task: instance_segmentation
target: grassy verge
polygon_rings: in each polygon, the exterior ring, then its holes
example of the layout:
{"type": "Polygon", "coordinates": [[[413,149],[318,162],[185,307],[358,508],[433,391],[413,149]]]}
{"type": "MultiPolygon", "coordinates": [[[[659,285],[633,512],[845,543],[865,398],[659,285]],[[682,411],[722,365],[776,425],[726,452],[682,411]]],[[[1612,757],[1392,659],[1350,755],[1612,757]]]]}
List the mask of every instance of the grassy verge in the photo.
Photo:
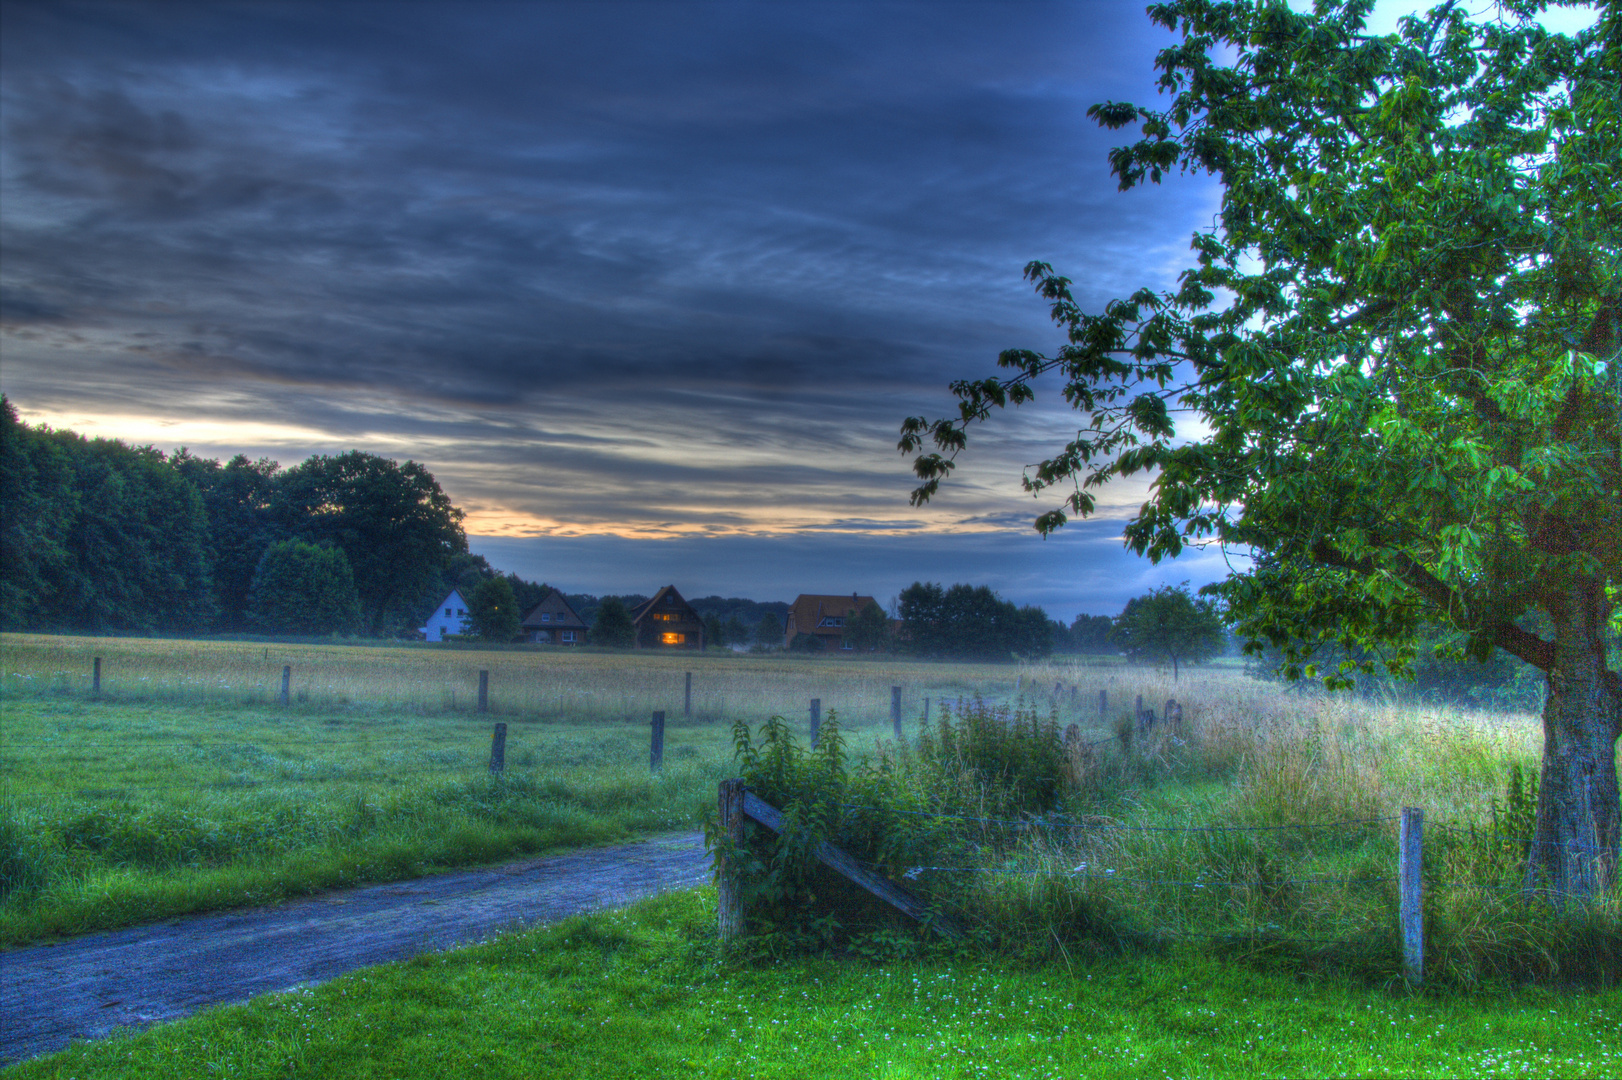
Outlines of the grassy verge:
{"type": "Polygon", "coordinates": [[[693,827],[726,764],[725,742],[704,723],[670,725],[663,772],[649,774],[646,728],[509,720],[508,771],[498,780],[487,773],[491,726],[487,720],[414,716],[377,710],[254,707],[188,702],[111,703],[72,698],[12,698],[5,701],[4,792],[0,806],[0,944],[13,945],[206,910],[254,904],[337,886],[399,879],[446,868],[693,827]]]}
{"type": "Polygon", "coordinates": [[[884,962],[804,960],[746,969],[717,962],[712,948],[713,892],[698,890],[495,940],[485,945],[357,972],[320,987],[267,996],[139,1033],[84,1045],[7,1070],[15,1078],[73,1077],[88,1080],[136,1075],[387,1078],[424,1075],[480,1077],[1067,1077],[1612,1076],[1622,1072],[1622,993],[1565,994],[1545,989],[1430,996],[1218,965],[1193,953],[1073,966],[957,957],[884,962]]]}

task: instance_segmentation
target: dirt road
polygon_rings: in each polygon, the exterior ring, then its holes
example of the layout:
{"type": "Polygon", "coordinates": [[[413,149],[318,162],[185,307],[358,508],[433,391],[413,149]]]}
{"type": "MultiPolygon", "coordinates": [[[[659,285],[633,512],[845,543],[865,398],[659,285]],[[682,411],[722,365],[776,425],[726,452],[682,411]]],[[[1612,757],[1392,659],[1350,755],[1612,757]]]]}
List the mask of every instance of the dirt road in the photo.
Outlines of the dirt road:
{"type": "Polygon", "coordinates": [[[397,883],[333,892],[267,907],[191,917],[0,954],[0,1065],[64,1048],[73,1039],[99,1038],[126,1024],[141,1026],[183,1016],[209,1005],[241,1001],[261,993],[319,983],[354,969],[479,940],[501,929],[557,920],[583,911],[621,905],[656,893],[707,883],[710,872],[700,833],[670,836],[397,883]]]}

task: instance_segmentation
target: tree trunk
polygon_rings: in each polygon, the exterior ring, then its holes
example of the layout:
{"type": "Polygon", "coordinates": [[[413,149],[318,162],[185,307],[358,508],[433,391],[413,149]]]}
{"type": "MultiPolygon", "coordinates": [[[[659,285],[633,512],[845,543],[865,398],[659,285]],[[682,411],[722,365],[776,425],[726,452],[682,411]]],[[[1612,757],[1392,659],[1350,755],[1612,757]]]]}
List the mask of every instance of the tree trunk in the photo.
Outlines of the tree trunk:
{"type": "Polygon", "coordinates": [[[1550,613],[1555,625],[1554,659],[1547,673],[1547,694],[1543,717],[1545,738],[1538,795],[1537,822],[1527,868],[1527,888],[1548,890],[1557,905],[1566,897],[1589,898],[1609,890],[1616,882],[1619,833],[1619,795],[1615,745],[1622,730],[1622,699],[1616,674],[1607,670],[1604,639],[1607,604],[1600,586],[1587,582],[1570,589],[1550,613]]]}

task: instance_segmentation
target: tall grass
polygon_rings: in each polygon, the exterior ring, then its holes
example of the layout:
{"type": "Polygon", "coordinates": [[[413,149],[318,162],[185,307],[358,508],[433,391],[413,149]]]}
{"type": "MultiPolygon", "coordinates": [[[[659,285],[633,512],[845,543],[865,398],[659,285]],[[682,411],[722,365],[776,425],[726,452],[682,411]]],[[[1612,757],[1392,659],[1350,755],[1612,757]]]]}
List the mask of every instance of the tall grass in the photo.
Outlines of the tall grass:
{"type": "MultiPolygon", "coordinates": [[[[1398,978],[1396,830],[1401,807],[1427,810],[1425,878],[1429,977],[1442,983],[1565,978],[1613,981],[1622,970],[1622,896],[1562,911],[1520,893],[1520,865],[1502,831],[1512,819],[1524,829],[1529,805],[1510,778],[1536,770],[1539,728],[1535,718],[1434,709],[1417,712],[1340,697],[1280,692],[1260,684],[1208,678],[1146,688],[1184,702],[1182,734],[1159,727],[1140,737],[1131,716],[1120,728],[1130,737],[1070,756],[1056,796],[1037,773],[1065,747],[1050,713],[974,701],[922,739],[867,760],[852,759],[840,791],[822,799],[846,809],[832,821],[828,837],[911,883],[999,947],[1090,953],[1162,948],[1180,942],[1297,967],[1349,970],[1377,979],[1398,978]]],[[[804,889],[817,890],[816,870],[806,863],[804,889]]]]}

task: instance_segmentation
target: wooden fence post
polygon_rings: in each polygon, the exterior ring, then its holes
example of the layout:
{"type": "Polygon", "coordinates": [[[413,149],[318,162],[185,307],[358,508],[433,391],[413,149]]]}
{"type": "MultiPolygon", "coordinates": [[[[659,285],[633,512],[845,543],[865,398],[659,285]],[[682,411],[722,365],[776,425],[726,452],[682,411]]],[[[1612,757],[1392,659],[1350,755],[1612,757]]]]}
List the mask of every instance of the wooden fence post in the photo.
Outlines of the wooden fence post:
{"type": "Polygon", "coordinates": [[[740,778],[721,781],[718,791],[718,821],[723,837],[715,862],[715,871],[718,893],[718,927],[720,940],[724,946],[742,935],[744,928],[744,910],[741,890],[734,876],[737,868],[730,865],[725,853],[729,849],[738,850],[743,841],[743,829],[744,783],[740,778]]]}
{"type": "Polygon", "coordinates": [[[489,670],[481,670],[479,673],[478,702],[477,712],[488,713],[489,705],[488,695],[489,683],[489,670]]]}
{"type": "Polygon", "coordinates": [[[1422,983],[1424,960],[1422,885],[1423,809],[1406,807],[1402,809],[1399,836],[1399,912],[1403,950],[1403,966],[1405,978],[1411,986],[1417,987],[1422,983]]]}
{"type": "Polygon", "coordinates": [[[817,746],[820,734],[821,714],[821,700],[813,697],[810,701],[810,721],[811,743],[813,749],[817,746]]]}
{"type": "Polygon", "coordinates": [[[684,716],[688,718],[692,717],[692,672],[688,671],[685,675],[684,706],[684,716]]]}
{"type": "Polygon", "coordinates": [[[1014,689],[1014,693],[1016,697],[1020,694],[1022,686],[1023,674],[1019,673],[1016,677],[1016,684],[1014,689]]]}
{"type": "Polygon", "coordinates": [[[1101,723],[1106,722],[1107,718],[1107,689],[1101,689],[1099,693],[1099,710],[1101,723]]]}
{"type": "Polygon", "coordinates": [[[507,725],[504,721],[494,724],[489,765],[490,774],[499,774],[504,772],[505,747],[507,731],[507,725]]]}
{"type": "Polygon", "coordinates": [[[92,687],[91,688],[93,694],[99,694],[101,687],[101,658],[96,656],[93,660],[92,687]]]}
{"type": "Polygon", "coordinates": [[[925,697],[924,701],[923,716],[923,721],[927,726],[930,716],[930,706],[931,700],[929,697],[925,697]]]}
{"type": "Polygon", "coordinates": [[[891,716],[893,727],[894,737],[899,740],[902,736],[901,703],[901,686],[892,686],[891,703],[891,716]]]}
{"type": "Polygon", "coordinates": [[[665,715],[664,711],[656,711],[652,713],[650,755],[650,771],[658,771],[662,769],[662,762],[664,741],[665,715]]]}
{"type": "Polygon", "coordinates": [[[290,697],[290,691],[291,669],[290,665],[284,665],[281,682],[280,695],[280,703],[283,707],[289,705],[290,697]]]}

